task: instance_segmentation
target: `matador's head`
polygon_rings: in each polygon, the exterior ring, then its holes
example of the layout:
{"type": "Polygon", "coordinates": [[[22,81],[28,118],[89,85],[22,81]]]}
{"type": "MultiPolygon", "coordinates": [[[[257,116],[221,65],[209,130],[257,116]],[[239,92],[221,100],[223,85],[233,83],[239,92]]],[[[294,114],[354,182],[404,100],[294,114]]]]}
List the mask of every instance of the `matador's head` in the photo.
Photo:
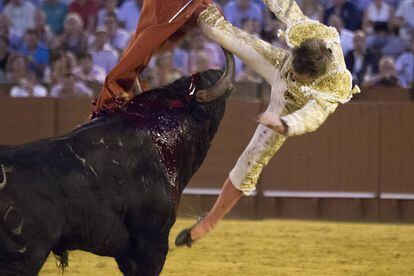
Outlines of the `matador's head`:
{"type": "Polygon", "coordinates": [[[295,79],[302,82],[311,82],[319,77],[324,74],[327,70],[329,63],[332,61],[333,57],[332,51],[327,47],[325,42],[320,39],[312,38],[303,41],[300,45],[292,50],[292,69],[295,79]]]}

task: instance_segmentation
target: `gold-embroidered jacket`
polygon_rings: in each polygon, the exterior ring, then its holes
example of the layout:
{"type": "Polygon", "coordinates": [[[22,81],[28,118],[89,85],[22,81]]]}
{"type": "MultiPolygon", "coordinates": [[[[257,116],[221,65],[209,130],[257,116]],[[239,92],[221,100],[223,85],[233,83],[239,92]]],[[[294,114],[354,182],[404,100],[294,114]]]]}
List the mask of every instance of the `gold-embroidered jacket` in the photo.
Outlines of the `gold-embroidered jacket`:
{"type": "MultiPolygon", "coordinates": [[[[273,100],[283,105],[280,111],[282,120],[289,126],[287,136],[298,135],[316,130],[336,108],[339,103],[345,103],[349,101],[354,93],[360,92],[358,87],[352,87],[352,77],[346,67],[338,33],[333,27],[329,27],[308,18],[304,15],[294,0],[263,0],[269,9],[276,15],[278,19],[286,25],[286,31],[280,33],[285,39],[288,46],[292,49],[298,46],[305,40],[311,38],[318,38],[324,40],[333,53],[333,61],[328,66],[327,72],[309,84],[294,81],[292,77],[291,55],[290,51],[275,47],[261,39],[244,32],[228,23],[213,5],[200,14],[198,21],[199,26],[208,37],[234,53],[273,86],[270,106],[273,100]]],[[[278,112],[276,107],[273,111],[278,112]]]]}

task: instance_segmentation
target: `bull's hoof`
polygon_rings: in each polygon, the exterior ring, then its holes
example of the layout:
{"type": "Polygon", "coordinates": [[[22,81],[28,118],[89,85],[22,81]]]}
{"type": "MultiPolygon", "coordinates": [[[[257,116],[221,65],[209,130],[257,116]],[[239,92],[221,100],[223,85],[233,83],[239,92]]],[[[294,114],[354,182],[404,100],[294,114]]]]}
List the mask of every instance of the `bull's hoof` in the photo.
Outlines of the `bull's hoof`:
{"type": "Polygon", "coordinates": [[[178,247],[186,245],[187,247],[191,247],[193,241],[191,237],[191,232],[192,228],[187,228],[183,230],[177,235],[177,236],[175,240],[175,245],[178,247]]]}

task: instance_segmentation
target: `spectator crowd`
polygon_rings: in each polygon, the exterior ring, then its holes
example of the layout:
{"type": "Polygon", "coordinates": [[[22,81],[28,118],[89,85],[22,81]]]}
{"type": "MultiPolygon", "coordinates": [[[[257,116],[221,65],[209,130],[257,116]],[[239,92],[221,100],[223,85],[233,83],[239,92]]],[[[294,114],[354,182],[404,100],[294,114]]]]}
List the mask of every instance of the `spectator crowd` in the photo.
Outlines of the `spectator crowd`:
{"type": "MultiPolygon", "coordinates": [[[[66,97],[76,95],[91,97],[96,96],[94,88],[103,83],[108,72],[116,65],[123,50],[128,44],[138,22],[143,0],[8,0],[0,2],[0,83],[14,84],[9,95],[13,97],[66,97]]],[[[414,0],[296,0],[306,16],[336,28],[339,32],[347,67],[352,74],[355,82],[362,87],[383,86],[410,88],[414,87],[414,0]]],[[[151,86],[165,85],[182,76],[212,68],[221,68],[224,64],[224,57],[218,45],[207,40],[196,28],[183,39],[175,49],[155,56],[140,78],[151,86]]],[[[251,34],[259,37],[278,47],[287,47],[278,37],[276,32],[283,27],[260,0],[223,0],[216,2],[229,22],[251,34]]],[[[237,81],[262,82],[261,78],[238,60],[236,60],[237,81]]]]}

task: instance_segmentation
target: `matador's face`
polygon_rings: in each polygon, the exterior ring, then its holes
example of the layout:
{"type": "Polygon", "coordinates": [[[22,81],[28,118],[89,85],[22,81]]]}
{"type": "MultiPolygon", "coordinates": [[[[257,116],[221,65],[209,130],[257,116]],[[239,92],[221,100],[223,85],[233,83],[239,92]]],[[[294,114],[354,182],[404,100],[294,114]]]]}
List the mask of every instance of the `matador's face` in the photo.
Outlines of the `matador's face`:
{"type": "Polygon", "coordinates": [[[309,76],[305,74],[300,74],[296,72],[295,71],[292,67],[292,72],[293,78],[294,80],[302,83],[310,83],[314,81],[314,78],[309,76]]]}

